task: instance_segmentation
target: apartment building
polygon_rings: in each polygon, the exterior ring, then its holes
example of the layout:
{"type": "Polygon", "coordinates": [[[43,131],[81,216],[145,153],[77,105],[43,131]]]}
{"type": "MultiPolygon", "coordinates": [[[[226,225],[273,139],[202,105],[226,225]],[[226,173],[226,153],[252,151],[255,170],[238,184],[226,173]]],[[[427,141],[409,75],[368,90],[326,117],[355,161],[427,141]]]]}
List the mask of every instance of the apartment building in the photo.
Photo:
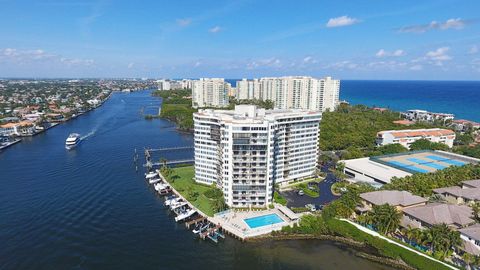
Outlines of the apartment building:
{"type": "Polygon", "coordinates": [[[208,185],[215,184],[223,191],[226,204],[232,207],[242,207],[251,206],[264,207],[272,203],[273,197],[273,187],[275,183],[282,183],[315,175],[318,152],[319,123],[321,116],[320,112],[301,110],[265,110],[252,105],[237,105],[233,111],[208,109],[200,110],[194,114],[195,176],[195,181],[208,185]]]}
{"type": "Polygon", "coordinates": [[[192,82],[192,105],[194,108],[209,107],[227,107],[229,104],[229,99],[228,94],[231,87],[230,83],[226,82],[223,78],[202,78],[192,82]]]}
{"type": "Polygon", "coordinates": [[[426,139],[432,142],[441,143],[445,144],[451,148],[455,139],[455,132],[451,130],[445,129],[435,128],[430,129],[425,129],[403,130],[393,130],[381,131],[377,133],[376,143],[379,146],[398,143],[402,145],[408,149],[412,143],[420,139],[426,139]]]}
{"type": "Polygon", "coordinates": [[[237,82],[236,98],[240,100],[249,99],[270,100],[274,102],[275,109],[299,109],[320,111],[323,112],[327,110],[334,110],[339,102],[339,97],[340,81],[327,77],[320,79],[304,76],[290,76],[286,77],[266,77],[258,79],[249,80],[245,79],[237,82]]]}
{"type": "Polygon", "coordinates": [[[420,110],[416,109],[414,110],[409,110],[404,114],[406,118],[407,119],[413,121],[422,121],[426,122],[443,121],[443,122],[454,119],[454,114],[446,113],[439,113],[431,112],[424,110],[420,110]]]}

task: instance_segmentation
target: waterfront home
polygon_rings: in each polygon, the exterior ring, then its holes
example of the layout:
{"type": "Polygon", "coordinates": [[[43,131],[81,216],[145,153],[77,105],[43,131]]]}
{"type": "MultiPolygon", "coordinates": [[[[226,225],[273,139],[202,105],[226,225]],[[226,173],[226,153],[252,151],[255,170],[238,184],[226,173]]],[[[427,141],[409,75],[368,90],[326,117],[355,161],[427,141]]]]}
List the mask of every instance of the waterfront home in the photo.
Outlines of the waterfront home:
{"type": "Polygon", "coordinates": [[[471,208],[465,205],[434,203],[431,204],[427,204],[423,206],[419,206],[410,208],[405,208],[403,211],[403,215],[400,226],[407,228],[418,228],[422,229],[426,227],[430,227],[434,225],[445,224],[455,229],[463,228],[476,223],[472,218],[473,213],[471,208]]]}
{"type": "Polygon", "coordinates": [[[474,187],[476,188],[464,188],[457,186],[452,187],[440,188],[432,190],[434,193],[442,195],[449,203],[460,204],[472,204],[475,202],[480,201],[480,188],[474,187]]]}
{"type": "Polygon", "coordinates": [[[480,256],[480,224],[476,224],[471,226],[457,230],[460,232],[460,236],[463,241],[463,248],[462,248],[464,251],[473,255],[480,256]]]}
{"type": "Polygon", "coordinates": [[[451,124],[452,127],[457,131],[464,132],[469,130],[470,129],[476,130],[480,129],[480,123],[475,122],[463,119],[458,119],[460,120],[453,120],[451,124]]]}
{"type": "Polygon", "coordinates": [[[396,130],[388,130],[377,132],[376,143],[378,146],[382,146],[397,143],[409,149],[411,144],[420,139],[425,139],[437,143],[442,143],[446,145],[451,148],[455,139],[455,132],[451,130],[445,129],[435,128],[430,129],[418,129],[396,130]]]}
{"type": "Polygon", "coordinates": [[[374,205],[380,205],[387,204],[396,208],[400,212],[407,208],[425,205],[427,201],[425,198],[412,194],[406,191],[388,190],[379,190],[381,191],[376,191],[359,194],[362,201],[362,206],[356,208],[361,213],[371,210],[374,205]]]}
{"type": "Polygon", "coordinates": [[[408,120],[417,121],[433,122],[437,120],[443,121],[443,122],[454,119],[454,114],[444,113],[439,113],[431,112],[424,110],[408,110],[404,115],[408,120]]]}
{"type": "Polygon", "coordinates": [[[30,136],[34,134],[35,134],[35,126],[32,122],[28,121],[19,121],[21,122],[13,123],[9,123],[1,125],[0,126],[0,135],[9,136],[30,136]]]}

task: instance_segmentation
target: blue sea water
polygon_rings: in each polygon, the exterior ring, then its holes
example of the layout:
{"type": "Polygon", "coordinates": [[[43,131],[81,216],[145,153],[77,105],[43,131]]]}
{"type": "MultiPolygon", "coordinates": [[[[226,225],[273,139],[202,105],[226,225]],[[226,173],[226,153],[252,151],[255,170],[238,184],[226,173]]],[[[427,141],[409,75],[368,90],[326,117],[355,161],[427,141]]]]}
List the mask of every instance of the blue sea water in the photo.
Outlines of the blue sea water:
{"type": "MultiPolygon", "coordinates": [[[[457,119],[461,118],[470,120],[480,122],[480,81],[409,81],[387,80],[341,80],[340,99],[346,100],[352,104],[360,104],[371,106],[386,107],[398,111],[405,111],[411,109],[421,109],[435,112],[454,113],[457,119]]],[[[232,86],[236,85],[236,79],[228,79],[232,86]]]]}
{"type": "Polygon", "coordinates": [[[386,107],[393,110],[404,111],[411,109],[422,109],[434,112],[454,113],[457,119],[461,118],[480,122],[480,81],[373,81],[345,80],[341,82],[340,99],[346,100],[352,104],[361,104],[372,106],[386,107]]]}

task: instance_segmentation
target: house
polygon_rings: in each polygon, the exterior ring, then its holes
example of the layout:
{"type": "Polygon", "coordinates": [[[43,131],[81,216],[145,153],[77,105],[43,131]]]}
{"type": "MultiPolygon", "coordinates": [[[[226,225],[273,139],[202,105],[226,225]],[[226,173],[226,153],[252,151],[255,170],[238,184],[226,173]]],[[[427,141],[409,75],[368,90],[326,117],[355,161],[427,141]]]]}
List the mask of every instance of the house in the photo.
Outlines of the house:
{"type": "Polygon", "coordinates": [[[397,143],[407,148],[409,148],[411,144],[420,139],[425,139],[437,143],[442,143],[446,145],[451,148],[455,139],[455,132],[451,130],[445,129],[435,128],[430,129],[417,129],[395,130],[387,130],[378,132],[376,140],[377,145],[380,146],[397,143]]]}
{"type": "Polygon", "coordinates": [[[478,256],[480,256],[480,224],[477,224],[458,230],[460,232],[460,236],[463,241],[463,250],[468,253],[478,256]]]}
{"type": "Polygon", "coordinates": [[[480,179],[475,179],[477,180],[468,180],[460,182],[462,183],[462,188],[480,188],[480,179]]]}
{"type": "Polygon", "coordinates": [[[463,132],[468,131],[471,127],[471,129],[476,130],[480,129],[480,123],[475,122],[463,119],[459,119],[457,120],[453,120],[451,125],[456,131],[460,131],[463,132]]]}
{"type": "Polygon", "coordinates": [[[406,228],[418,228],[422,229],[426,227],[430,227],[434,225],[445,224],[455,229],[464,228],[475,223],[475,220],[472,219],[472,209],[465,205],[446,204],[438,203],[432,203],[421,206],[406,208],[403,211],[404,216],[402,217],[400,225],[406,228]]]}
{"type": "Polygon", "coordinates": [[[480,188],[464,188],[457,186],[452,187],[440,188],[433,190],[434,193],[442,195],[449,203],[460,204],[471,204],[475,202],[480,201],[480,188]]]}
{"type": "Polygon", "coordinates": [[[1,125],[0,126],[0,135],[7,136],[30,136],[35,134],[35,126],[32,122],[28,121],[20,121],[22,122],[13,123],[9,123],[1,125]]]}
{"type": "Polygon", "coordinates": [[[437,120],[440,120],[444,122],[448,120],[452,120],[454,119],[454,115],[453,114],[445,113],[439,113],[431,112],[423,110],[409,110],[403,115],[409,120],[416,121],[420,121],[433,122],[437,120]]]}
{"type": "Polygon", "coordinates": [[[398,211],[402,212],[404,209],[412,207],[425,205],[427,201],[425,198],[412,194],[406,191],[387,190],[383,190],[379,191],[376,191],[359,194],[362,201],[362,206],[356,209],[361,212],[370,211],[374,205],[380,205],[387,204],[395,207],[398,211]]]}

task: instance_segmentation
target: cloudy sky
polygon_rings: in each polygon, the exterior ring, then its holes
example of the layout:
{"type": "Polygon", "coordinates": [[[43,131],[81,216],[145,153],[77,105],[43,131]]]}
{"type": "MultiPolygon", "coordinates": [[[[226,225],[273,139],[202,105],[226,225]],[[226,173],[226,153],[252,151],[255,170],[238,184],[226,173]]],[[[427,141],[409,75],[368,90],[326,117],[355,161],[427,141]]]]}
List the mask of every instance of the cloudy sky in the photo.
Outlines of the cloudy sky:
{"type": "Polygon", "coordinates": [[[414,0],[303,1],[259,0],[220,1],[180,1],[48,0],[0,0],[3,12],[0,21],[0,77],[220,77],[233,78],[288,75],[332,76],[343,79],[415,79],[438,80],[480,80],[480,1],[414,0]]]}

